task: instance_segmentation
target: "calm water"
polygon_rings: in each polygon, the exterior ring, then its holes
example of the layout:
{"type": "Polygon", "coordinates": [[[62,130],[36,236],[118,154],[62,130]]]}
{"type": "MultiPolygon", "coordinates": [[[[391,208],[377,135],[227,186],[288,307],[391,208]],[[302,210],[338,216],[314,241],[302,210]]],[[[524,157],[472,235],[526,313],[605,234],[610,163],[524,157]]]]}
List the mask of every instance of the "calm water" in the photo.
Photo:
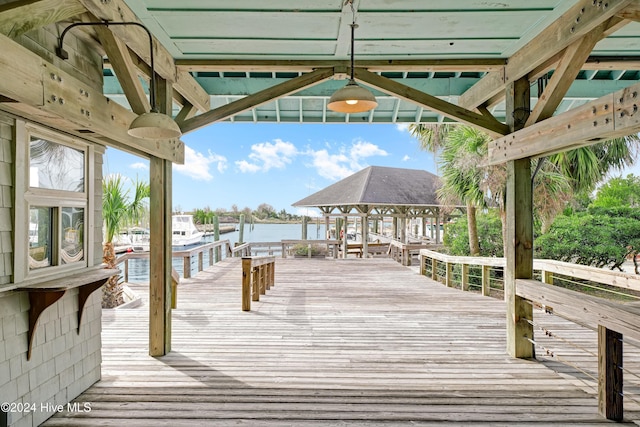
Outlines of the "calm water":
{"type": "MultiPolygon", "coordinates": [[[[255,224],[252,228],[250,224],[245,224],[244,235],[244,242],[277,242],[284,239],[301,239],[302,233],[302,224],[255,224]]],[[[129,261],[129,282],[138,283],[147,283],[149,280],[149,263],[148,259],[136,259],[129,261]]],[[[318,225],[314,222],[309,222],[307,230],[307,238],[313,240],[324,239],[325,233],[325,228],[324,223],[318,225]]],[[[239,231],[219,235],[221,240],[229,240],[232,247],[238,242],[239,236],[239,231]]],[[[173,266],[182,278],[183,276],[183,258],[173,258],[173,266]]],[[[197,271],[197,255],[191,258],[191,265],[192,275],[195,275],[197,271]]],[[[205,268],[209,265],[208,250],[204,254],[204,264],[205,268]]],[[[205,244],[213,241],[213,236],[206,236],[203,240],[205,244]]],[[[188,250],[198,246],[198,245],[184,247],[188,250]]],[[[237,224],[235,228],[240,228],[237,224]]]]}

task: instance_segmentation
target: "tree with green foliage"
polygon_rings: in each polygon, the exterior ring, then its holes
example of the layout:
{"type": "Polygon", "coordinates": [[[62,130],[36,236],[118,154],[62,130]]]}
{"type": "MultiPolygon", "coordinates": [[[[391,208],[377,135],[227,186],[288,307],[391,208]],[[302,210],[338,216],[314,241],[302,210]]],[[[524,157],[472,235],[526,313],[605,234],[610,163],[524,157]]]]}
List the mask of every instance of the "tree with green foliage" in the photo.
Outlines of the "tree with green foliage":
{"type": "MultiPolygon", "coordinates": [[[[134,193],[133,198],[129,200],[129,191],[126,187],[126,178],[121,175],[109,175],[103,179],[102,187],[103,193],[102,207],[104,222],[104,229],[105,241],[103,247],[103,261],[107,268],[116,268],[116,255],[113,240],[129,222],[136,222],[143,216],[146,205],[146,200],[150,195],[150,187],[148,183],[138,180],[133,183],[134,193]]],[[[103,289],[102,307],[107,308],[113,308],[123,303],[122,294],[122,285],[118,281],[118,276],[113,276],[108,280],[103,289]]]]}
{"type": "Polygon", "coordinates": [[[551,227],[548,233],[538,237],[535,241],[535,249],[536,257],[540,258],[553,259],[580,264],[593,266],[601,268],[607,266],[612,269],[622,270],[621,266],[629,255],[634,256],[640,249],[640,212],[634,212],[629,208],[620,208],[612,209],[596,208],[596,209],[567,216],[559,216],[551,227]]]}
{"type": "MultiPolygon", "coordinates": [[[[489,210],[479,212],[476,216],[477,226],[479,241],[479,256],[490,257],[503,257],[504,249],[502,234],[502,224],[498,209],[487,209],[489,210]]],[[[448,224],[444,236],[444,243],[451,255],[459,255],[464,256],[469,255],[469,246],[468,221],[467,217],[461,217],[448,224]]]]}
{"type": "Polygon", "coordinates": [[[622,207],[640,207],[640,178],[630,173],[626,178],[620,177],[612,178],[600,187],[595,198],[590,206],[607,208],[622,207]]]}

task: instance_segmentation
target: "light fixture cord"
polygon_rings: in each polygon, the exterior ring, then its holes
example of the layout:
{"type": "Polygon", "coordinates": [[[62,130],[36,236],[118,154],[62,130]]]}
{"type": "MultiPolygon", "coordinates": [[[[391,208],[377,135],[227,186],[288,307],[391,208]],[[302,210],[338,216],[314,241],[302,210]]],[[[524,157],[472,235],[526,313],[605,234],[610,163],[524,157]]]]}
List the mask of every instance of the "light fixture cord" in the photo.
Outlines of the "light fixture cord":
{"type": "Polygon", "coordinates": [[[63,42],[64,38],[67,32],[73,28],[80,26],[105,26],[107,27],[111,25],[134,25],[143,29],[147,34],[149,39],[150,61],[150,65],[151,69],[149,93],[151,112],[157,112],[158,110],[156,104],[156,95],[155,72],[153,40],[152,34],[146,26],[138,22],[116,22],[104,21],[102,22],[82,22],[74,23],[66,27],[61,34],[59,40],[59,48],[62,52],[63,42]]]}
{"type": "Polygon", "coordinates": [[[352,13],[351,34],[351,57],[350,80],[354,82],[354,56],[355,36],[355,29],[357,25],[355,21],[355,10],[353,4],[353,0],[345,0],[349,3],[352,13]]]}

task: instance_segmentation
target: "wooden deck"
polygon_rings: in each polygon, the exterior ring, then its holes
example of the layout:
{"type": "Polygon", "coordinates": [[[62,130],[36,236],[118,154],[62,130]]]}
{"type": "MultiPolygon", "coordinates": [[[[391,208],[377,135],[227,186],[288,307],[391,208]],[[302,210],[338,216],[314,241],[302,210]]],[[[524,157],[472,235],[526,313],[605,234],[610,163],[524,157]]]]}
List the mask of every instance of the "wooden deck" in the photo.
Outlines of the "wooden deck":
{"type": "MultiPolygon", "coordinates": [[[[148,357],[148,305],[138,309],[104,311],[103,319],[103,379],[76,400],[91,404],[91,412],[62,412],[46,422],[45,426],[377,426],[462,424],[467,425],[611,425],[598,415],[593,385],[570,367],[548,360],[538,361],[514,360],[505,354],[505,314],[503,301],[450,289],[388,259],[277,259],[276,286],[252,306],[252,312],[241,312],[241,276],[239,260],[227,260],[180,284],[177,309],[173,313],[173,353],[159,359],[148,357]]],[[[581,345],[595,347],[595,334],[577,332],[581,345]]],[[[627,419],[640,419],[639,414],[625,402],[627,419]]],[[[578,330],[571,324],[557,320],[556,326],[567,331],[578,330]]],[[[568,351],[567,357],[582,358],[568,351]]]]}

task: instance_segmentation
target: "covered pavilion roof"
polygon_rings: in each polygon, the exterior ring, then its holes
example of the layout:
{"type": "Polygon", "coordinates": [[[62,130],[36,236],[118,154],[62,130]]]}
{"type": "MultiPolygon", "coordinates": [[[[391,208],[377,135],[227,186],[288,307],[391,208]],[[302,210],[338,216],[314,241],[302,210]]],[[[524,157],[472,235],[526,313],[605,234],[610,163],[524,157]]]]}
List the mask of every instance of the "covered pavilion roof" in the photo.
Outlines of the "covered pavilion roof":
{"type": "Polygon", "coordinates": [[[436,193],[441,184],[437,176],[425,170],[408,169],[377,166],[369,166],[303,199],[293,203],[293,207],[315,207],[327,214],[337,210],[341,213],[349,213],[355,209],[358,213],[378,212],[382,214],[387,213],[405,213],[409,210],[416,214],[441,208],[436,193]]]}

